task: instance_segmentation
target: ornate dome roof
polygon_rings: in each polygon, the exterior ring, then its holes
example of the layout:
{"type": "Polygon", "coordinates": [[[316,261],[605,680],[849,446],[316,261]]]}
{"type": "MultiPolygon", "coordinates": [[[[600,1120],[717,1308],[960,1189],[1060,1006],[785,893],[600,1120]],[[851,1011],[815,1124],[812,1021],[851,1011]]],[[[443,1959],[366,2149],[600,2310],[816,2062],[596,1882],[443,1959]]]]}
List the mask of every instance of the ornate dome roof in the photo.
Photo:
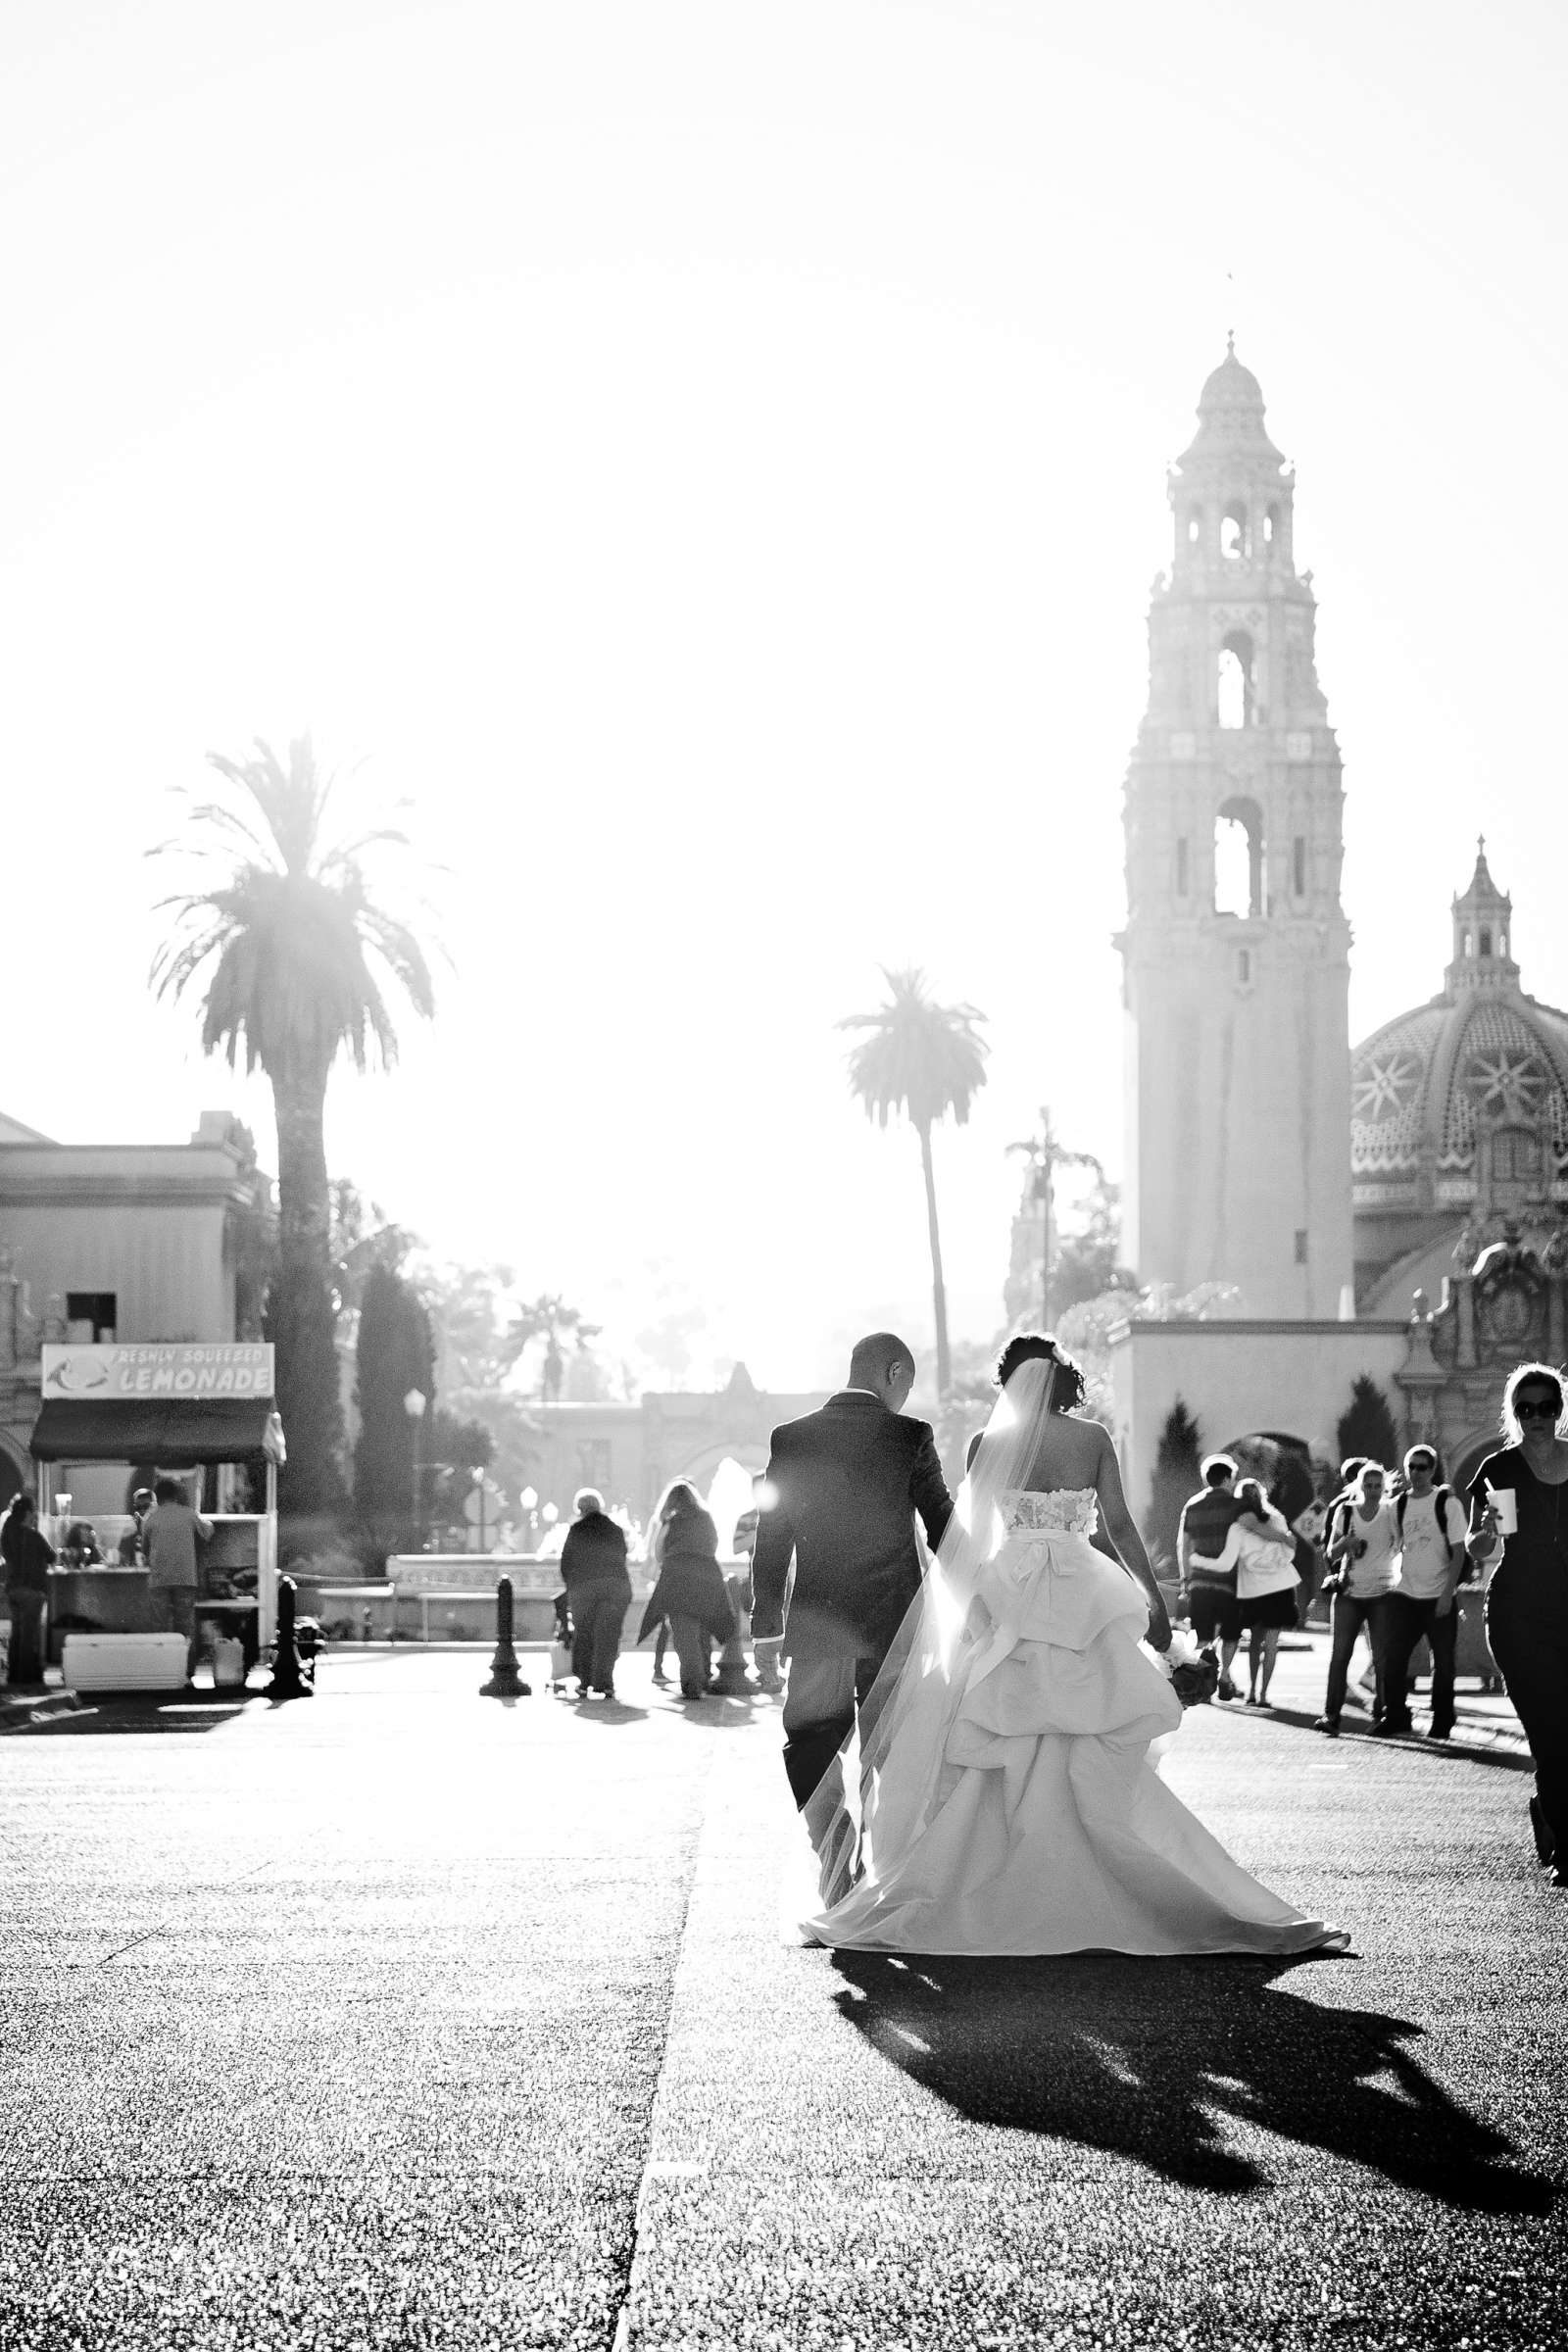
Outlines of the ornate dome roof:
{"type": "Polygon", "coordinates": [[[1186,469],[1195,459],[1215,459],[1240,453],[1251,458],[1265,458],[1276,467],[1284,462],[1265,431],[1263,395],[1257,377],[1236,358],[1233,335],[1228,340],[1226,357],[1204,381],[1198,408],[1200,430],[1178,465],[1186,469]]]}
{"type": "Polygon", "coordinates": [[[1224,361],[1207,377],[1200,393],[1198,414],[1201,419],[1223,411],[1243,411],[1255,415],[1260,423],[1265,410],[1260,382],[1235,356],[1234,340],[1231,336],[1224,361]]]}
{"type": "MultiPolygon", "coordinates": [[[[1545,1144],[1544,1177],[1568,1173],[1568,1014],[1526,996],[1508,952],[1511,903],[1489,876],[1483,847],[1469,890],[1453,902],[1455,952],[1443,995],[1386,1024],[1352,1053],[1352,1182],[1360,1189],[1431,1172],[1442,1202],[1444,1181],[1473,1178],[1480,1126],[1524,1129],[1545,1144]]],[[[1460,1184],[1451,1198],[1467,1197],[1469,1184],[1460,1184]]]]}

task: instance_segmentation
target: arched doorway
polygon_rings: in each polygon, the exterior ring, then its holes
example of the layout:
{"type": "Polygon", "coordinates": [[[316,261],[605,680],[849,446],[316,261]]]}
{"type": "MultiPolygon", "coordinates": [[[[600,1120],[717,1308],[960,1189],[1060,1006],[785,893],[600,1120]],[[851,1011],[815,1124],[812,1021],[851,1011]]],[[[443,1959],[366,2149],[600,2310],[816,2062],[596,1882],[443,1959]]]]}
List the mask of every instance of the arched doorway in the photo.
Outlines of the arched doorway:
{"type": "Polygon", "coordinates": [[[1317,1483],[1309,1442],[1292,1433],[1258,1430],[1232,1439],[1221,1450],[1233,1455],[1245,1476],[1257,1477],[1277,1509],[1293,1524],[1317,1497],[1317,1483]]]}
{"type": "Polygon", "coordinates": [[[733,1541],[735,1522],[741,1512],[750,1506],[752,1480],[766,1467],[767,1446],[737,1441],[716,1443],[699,1450],[669,1476],[686,1480],[702,1494],[715,1519],[721,1558],[729,1552],[733,1541]]]}

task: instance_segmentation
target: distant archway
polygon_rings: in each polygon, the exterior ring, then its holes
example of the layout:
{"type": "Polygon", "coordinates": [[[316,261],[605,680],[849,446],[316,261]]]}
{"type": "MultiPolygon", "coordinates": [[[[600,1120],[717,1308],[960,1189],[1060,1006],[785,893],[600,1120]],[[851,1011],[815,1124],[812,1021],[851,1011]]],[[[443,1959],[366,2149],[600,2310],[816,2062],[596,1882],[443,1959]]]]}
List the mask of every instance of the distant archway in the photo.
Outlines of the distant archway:
{"type": "Polygon", "coordinates": [[[1220,1449],[1236,1458],[1245,1476],[1257,1477],[1286,1520],[1293,1523],[1316,1498],[1316,1486],[1310,1443],[1293,1433],[1258,1430],[1232,1439],[1220,1449]]]}

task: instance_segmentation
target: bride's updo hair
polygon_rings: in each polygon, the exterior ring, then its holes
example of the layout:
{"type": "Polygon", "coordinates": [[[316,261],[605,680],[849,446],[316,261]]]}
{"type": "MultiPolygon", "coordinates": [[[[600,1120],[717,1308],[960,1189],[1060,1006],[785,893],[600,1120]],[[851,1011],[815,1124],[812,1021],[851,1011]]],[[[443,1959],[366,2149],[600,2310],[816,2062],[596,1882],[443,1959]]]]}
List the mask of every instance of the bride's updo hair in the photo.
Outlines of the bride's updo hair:
{"type": "Polygon", "coordinates": [[[1021,1365],[1030,1360],[1043,1360],[1057,1367],[1052,1398],[1052,1411],[1067,1412],[1083,1404],[1086,1391],[1083,1374],[1077,1363],[1060,1349],[1054,1336],[1036,1333],[1025,1333],[1013,1337],[1005,1344],[999,1356],[994,1375],[998,1389],[1004,1389],[1008,1381],[1021,1365]]]}

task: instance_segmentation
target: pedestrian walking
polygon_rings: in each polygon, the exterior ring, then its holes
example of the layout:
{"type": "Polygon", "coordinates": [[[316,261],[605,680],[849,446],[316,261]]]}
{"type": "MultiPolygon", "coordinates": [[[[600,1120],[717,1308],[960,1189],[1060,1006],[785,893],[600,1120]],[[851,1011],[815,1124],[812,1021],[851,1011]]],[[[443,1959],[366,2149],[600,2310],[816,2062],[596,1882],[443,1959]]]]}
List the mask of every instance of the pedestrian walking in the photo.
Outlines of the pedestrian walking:
{"type": "Polygon", "coordinates": [[[1360,1471],[1349,1512],[1338,1515],[1338,1532],[1327,1549],[1331,1572],[1324,1586],[1332,1591],[1332,1644],[1324,1710],[1313,1728],[1333,1737],[1339,1734],[1350,1659],[1360,1631],[1366,1631],[1373,1661],[1373,1726],[1383,1723],[1387,1709],[1386,1661],[1390,1621],[1389,1598],[1396,1586],[1398,1534],[1392,1504],[1385,1497],[1385,1467],[1368,1461],[1360,1471]]]}
{"type": "Polygon", "coordinates": [[[1431,1446],[1417,1444],[1404,1456],[1405,1489],[1395,1498],[1394,1509],[1399,1542],[1397,1585],[1390,1600],[1384,1730],[1396,1734],[1412,1730],[1408,1687],[1409,1660],[1420,1640],[1427,1640],[1432,1659],[1430,1740],[1446,1740],[1453,1730],[1458,1586],[1466,1570],[1466,1511],[1448,1485],[1438,1483],[1439,1458],[1431,1446]]]}
{"type": "MultiPolygon", "coordinates": [[[[1182,1582],[1182,1603],[1200,1644],[1220,1643],[1218,1697],[1229,1701],[1238,1695],[1231,1669],[1244,1627],[1237,1582],[1241,1553],[1238,1545],[1227,1547],[1232,1529],[1240,1523],[1250,1536],[1270,1545],[1285,1544],[1288,1557],[1295,1545],[1289,1530],[1275,1513],[1276,1526],[1269,1526],[1266,1501],[1263,1518],[1249,1509],[1235,1487],[1239,1466],[1229,1454],[1214,1454],[1200,1464],[1204,1487],[1184,1505],[1178,1524],[1177,1556],[1182,1582]]],[[[1260,1503],[1263,1492],[1256,1482],[1250,1482],[1260,1503]]]]}
{"type": "MultiPolygon", "coordinates": [[[[736,1602],[738,1614],[744,1615],[746,1632],[750,1635],[753,1600],[751,1570],[756,1551],[760,1515],[766,1496],[766,1475],[759,1472],[752,1480],[753,1503],[738,1517],[733,1542],[734,1552],[746,1560],[748,1570],[736,1602]]],[[[759,1688],[767,1694],[779,1695],[786,1687],[779,1672],[776,1651],[770,1643],[755,1643],[753,1660],[759,1688]]]]}
{"type": "Polygon", "coordinates": [[[1223,1559],[1230,1559],[1236,1569],[1240,1625],[1249,1642],[1249,1704],[1267,1708],[1281,1631],[1295,1625],[1300,1578],[1295,1562],[1295,1538],[1283,1515],[1270,1504],[1259,1482],[1250,1479],[1239,1482],[1234,1494],[1243,1510],[1231,1527],[1223,1559]]]}
{"type": "Polygon", "coordinates": [[[57,1555],[36,1525],[36,1510],[33,1496],[20,1491],[12,1499],[0,1525],[0,1580],[3,1584],[3,1607],[12,1625],[8,1680],[13,1686],[37,1685],[44,1681],[47,1628],[48,1573],[57,1555]]]}
{"type": "Polygon", "coordinates": [[[658,1579],[644,1614],[638,1640],[644,1639],[657,1622],[667,1622],[679,1662],[681,1696],[689,1700],[707,1695],[710,1672],[710,1642],[728,1642],[735,1631],[734,1613],[717,1561],[717,1526],[690,1483],[678,1479],[668,1487],[656,1511],[650,1547],[658,1579]]]}
{"type": "Polygon", "coordinates": [[[574,1495],[575,1519],[565,1536],[560,1562],[573,1628],[572,1666],[580,1698],[587,1698],[592,1690],[607,1698],[614,1697],[613,1677],[622,1629],[632,1596],[625,1533],[606,1511],[600,1492],[585,1487],[574,1495]]]}
{"type": "Polygon", "coordinates": [[[932,1547],[940,1543],[954,1508],[929,1424],[904,1413],[916,1375],[912,1351],[896,1334],[878,1331],[855,1343],[846,1386],[815,1412],[774,1429],[753,1567],[754,1638],[789,1658],[788,1690],[783,1711],[785,1772],[800,1810],[822,1790],[812,1816],[829,1822],[843,1786],[840,1753],[858,1721],[863,1747],[872,1728],[868,1700],[906,1615],[922,1589],[922,1562],[913,1528],[917,1512],[932,1547]]]}
{"type": "Polygon", "coordinates": [[[1568,1886],[1568,1445],[1562,1433],[1565,1397],[1560,1375],[1547,1364],[1526,1363],[1516,1368],[1505,1387],[1502,1420],[1508,1444],[1483,1461],[1470,1490],[1470,1556],[1489,1571],[1486,1605],[1487,1637],[1511,1702],[1526,1733],[1536,1770],[1536,1793],[1529,1802],[1538,1857],[1553,1870],[1553,1886],[1568,1886]]]}
{"type": "Polygon", "coordinates": [[[213,1536],[213,1524],[192,1508],[182,1484],[172,1477],[160,1477],[155,1483],[155,1503],[145,1522],[144,1537],[148,1562],[148,1583],[154,1629],[182,1634],[186,1646],[186,1682],[192,1680],[196,1655],[196,1600],[200,1583],[197,1547],[213,1536]]]}

